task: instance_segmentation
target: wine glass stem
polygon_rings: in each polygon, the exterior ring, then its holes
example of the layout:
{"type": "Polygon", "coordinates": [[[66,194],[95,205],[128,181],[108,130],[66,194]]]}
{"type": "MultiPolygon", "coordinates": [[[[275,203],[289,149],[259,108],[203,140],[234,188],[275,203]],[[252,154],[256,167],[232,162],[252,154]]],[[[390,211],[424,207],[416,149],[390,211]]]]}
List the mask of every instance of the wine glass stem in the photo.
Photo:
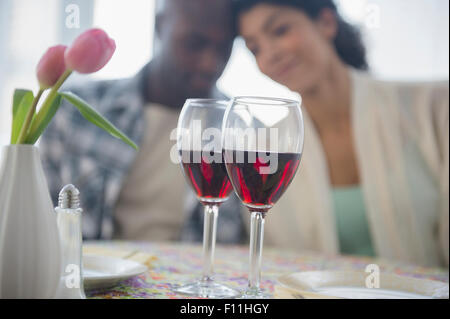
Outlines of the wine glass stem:
{"type": "Polygon", "coordinates": [[[217,205],[205,205],[204,214],[203,242],[203,268],[202,281],[211,281],[212,279],[213,273],[214,255],[216,239],[216,234],[218,211],[219,209],[217,205]]]}
{"type": "Polygon", "coordinates": [[[260,291],[261,266],[262,256],[263,241],[264,231],[265,213],[253,211],[251,214],[251,223],[250,246],[250,261],[249,284],[249,291],[260,291]]]}

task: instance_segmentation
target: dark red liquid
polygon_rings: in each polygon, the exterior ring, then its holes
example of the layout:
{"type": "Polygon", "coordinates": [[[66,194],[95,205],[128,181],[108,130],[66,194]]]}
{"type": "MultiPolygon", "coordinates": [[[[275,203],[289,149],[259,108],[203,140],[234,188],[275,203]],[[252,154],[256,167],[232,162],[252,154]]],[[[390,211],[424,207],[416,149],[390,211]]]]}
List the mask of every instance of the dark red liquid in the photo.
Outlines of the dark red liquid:
{"type": "Polygon", "coordinates": [[[291,182],[298,168],[301,157],[301,153],[267,153],[268,156],[278,156],[278,163],[273,173],[267,174],[261,173],[261,167],[269,167],[270,163],[264,163],[264,159],[260,158],[258,152],[225,151],[226,161],[226,166],[232,183],[236,193],[244,203],[251,208],[264,211],[270,208],[275,204],[285,191],[291,182]],[[237,162],[237,155],[244,159],[242,163],[237,162]]]}
{"type": "Polygon", "coordinates": [[[183,151],[190,155],[189,162],[185,159],[183,160],[182,165],[186,177],[193,189],[201,200],[214,199],[214,200],[221,199],[226,199],[229,195],[232,189],[232,187],[228,177],[223,159],[223,154],[214,154],[221,158],[221,162],[214,162],[208,163],[206,157],[201,157],[202,153],[199,151],[183,151]]]}

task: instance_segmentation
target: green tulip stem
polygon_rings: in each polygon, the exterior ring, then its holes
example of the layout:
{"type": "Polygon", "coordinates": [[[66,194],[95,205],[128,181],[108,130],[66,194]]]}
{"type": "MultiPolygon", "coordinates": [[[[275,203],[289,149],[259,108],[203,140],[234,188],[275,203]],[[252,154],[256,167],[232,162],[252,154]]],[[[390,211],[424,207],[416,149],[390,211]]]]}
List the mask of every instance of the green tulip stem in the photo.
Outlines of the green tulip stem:
{"type": "MultiPolygon", "coordinates": [[[[71,74],[73,71],[68,69],[62,74],[56,83],[51,89],[49,93],[43,103],[42,106],[36,115],[34,120],[30,129],[24,125],[21,131],[20,136],[18,140],[18,144],[22,144],[25,143],[28,133],[28,132],[32,132],[37,128],[39,124],[45,117],[58,93],[59,89],[65,81],[71,74]],[[23,132],[23,137],[22,135],[23,132]]],[[[30,114],[34,114],[34,112],[30,114]]],[[[28,124],[27,126],[29,126],[29,122],[28,124]]],[[[36,103],[37,105],[37,100],[36,103]]],[[[28,115],[27,118],[28,120],[28,115]]]]}
{"type": "Polygon", "coordinates": [[[36,96],[33,100],[32,105],[28,111],[25,121],[21,129],[18,139],[18,144],[22,144],[25,140],[30,125],[33,117],[35,113],[37,104],[42,95],[45,90],[45,89],[40,88],[36,96]]]}

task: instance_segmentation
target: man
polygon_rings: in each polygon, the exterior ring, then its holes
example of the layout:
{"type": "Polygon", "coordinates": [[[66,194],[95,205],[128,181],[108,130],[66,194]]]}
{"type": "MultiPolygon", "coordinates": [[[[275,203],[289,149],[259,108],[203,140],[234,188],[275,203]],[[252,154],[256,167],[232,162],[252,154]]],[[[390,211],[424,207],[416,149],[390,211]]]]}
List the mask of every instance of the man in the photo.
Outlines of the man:
{"type": "MultiPolygon", "coordinates": [[[[160,2],[155,27],[159,42],[159,49],[154,58],[138,75],[131,79],[92,83],[72,90],[96,107],[105,116],[141,147],[138,152],[84,120],[71,106],[63,104],[53,122],[44,135],[40,145],[52,196],[56,199],[59,190],[64,184],[73,183],[80,189],[83,207],[83,235],[90,239],[173,240],[200,240],[202,235],[202,213],[196,200],[186,201],[186,187],[179,165],[170,161],[170,151],[176,141],[170,140],[170,133],[176,127],[180,110],[187,98],[225,97],[216,89],[215,83],[223,71],[231,53],[233,36],[230,4],[230,0],[166,0],[160,2]]],[[[237,202],[232,200],[222,208],[218,223],[218,240],[224,242],[235,242],[241,240],[245,231],[241,219],[237,202]]]]}

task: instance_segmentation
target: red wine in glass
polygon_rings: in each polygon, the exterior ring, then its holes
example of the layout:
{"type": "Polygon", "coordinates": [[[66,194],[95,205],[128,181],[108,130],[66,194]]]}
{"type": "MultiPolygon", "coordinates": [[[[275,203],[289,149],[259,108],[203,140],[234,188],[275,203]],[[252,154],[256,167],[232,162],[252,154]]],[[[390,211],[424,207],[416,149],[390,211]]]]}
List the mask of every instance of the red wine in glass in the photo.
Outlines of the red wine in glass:
{"type": "Polygon", "coordinates": [[[227,151],[223,151],[227,157],[227,162],[226,166],[232,183],[237,194],[245,205],[255,210],[267,211],[275,204],[285,191],[291,182],[298,168],[301,157],[301,153],[275,153],[265,152],[262,154],[258,152],[244,151],[227,151]],[[266,160],[275,157],[277,157],[277,165],[269,172],[270,162],[266,160]]]}
{"type": "Polygon", "coordinates": [[[189,156],[189,160],[183,159],[182,166],[186,177],[199,199],[206,202],[209,200],[217,202],[226,200],[233,188],[229,180],[223,158],[223,153],[210,153],[208,158],[200,151],[183,151],[182,153],[186,152],[185,156],[189,156]],[[220,162],[211,160],[220,158],[220,162]]]}

